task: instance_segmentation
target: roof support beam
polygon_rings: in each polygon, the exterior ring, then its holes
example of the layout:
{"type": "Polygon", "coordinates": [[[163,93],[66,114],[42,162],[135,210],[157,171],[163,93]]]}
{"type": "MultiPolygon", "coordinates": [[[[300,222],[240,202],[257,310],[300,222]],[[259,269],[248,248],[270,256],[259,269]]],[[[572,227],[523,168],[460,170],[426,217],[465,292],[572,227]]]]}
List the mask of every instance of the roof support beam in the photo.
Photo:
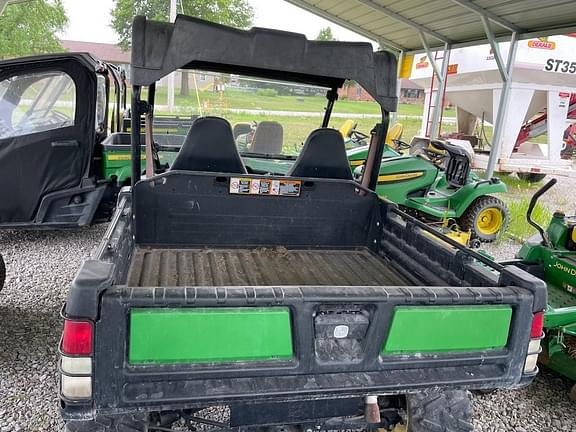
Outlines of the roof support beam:
{"type": "MultiPolygon", "coordinates": [[[[503,128],[507,116],[507,112],[509,104],[510,91],[512,80],[512,75],[517,49],[517,33],[513,33],[510,40],[510,46],[505,70],[500,70],[501,76],[503,76],[503,84],[500,96],[499,105],[494,125],[494,129],[491,148],[486,173],[486,177],[490,179],[493,175],[499,158],[503,135],[503,128]]],[[[492,39],[491,44],[497,44],[492,39]]]]}
{"type": "Polygon", "coordinates": [[[493,13],[488,11],[477,5],[470,0],[451,0],[452,2],[472,11],[481,16],[487,18],[491,21],[512,32],[521,33],[523,30],[515,25],[493,13]]]}
{"type": "MultiPolygon", "coordinates": [[[[482,21],[486,35],[491,47],[503,82],[508,79],[506,67],[503,60],[499,47],[499,45],[490,26],[488,19],[484,16],[480,16],[482,21]]],[[[516,39],[516,33],[513,33],[513,38],[516,39]]]]}
{"type": "Polygon", "coordinates": [[[395,51],[405,51],[405,48],[391,41],[354,24],[340,18],[322,9],[313,6],[302,0],[286,0],[287,2],[299,7],[324,18],[361,35],[395,51]]]}
{"type": "MultiPolygon", "coordinates": [[[[438,82],[432,114],[428,113],[428,118],[432,118],[429,134],[430,138],[438,138],[440,127],[440,121],[443,108],[443,101],[447,78],[449,61],[450,47],[449,43],[444,45],[444,51],[442,59],[442,68],[440,69],[437,62],[423,33],[419,31],[419,37],[432,66],[434,75],[435,75],[438,82]]],[[[434,90],[431,88],[430,98],[434,97],[434,90]]]]}
{"type": "Polygon", "coordinates": [[[371,0],[357,0],[358,2],[363,4],[391,18],[417,30],[418,31],[427,34],[432,37],[446,44],[451,44],[451,41],[449,39],[433,30],[421,24],[415,22],[409,19],[398,13],[393,11],[389,8],[382,5],[378,4],[371,0]]]}
{"type": "Polygon", "coordinates": [[[425,38],[424,34],[422,32],[418,32],[422,44],[429,59],[433,69],[433,73],[435,73],[437,77],[441,77],[441,73],[436,62],[429,45],[425,38]]]}

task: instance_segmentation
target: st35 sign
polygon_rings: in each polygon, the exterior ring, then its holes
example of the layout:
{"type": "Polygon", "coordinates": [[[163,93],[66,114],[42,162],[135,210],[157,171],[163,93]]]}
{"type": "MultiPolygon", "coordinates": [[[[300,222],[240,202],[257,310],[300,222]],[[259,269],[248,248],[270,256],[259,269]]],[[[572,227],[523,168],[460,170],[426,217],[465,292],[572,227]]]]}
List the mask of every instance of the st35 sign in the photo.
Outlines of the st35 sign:
{"type": "Polygon", "coordinates": [[[563,73],[576,74],[576,61],[571,61],[560,59],[550,58],[546,60],[544,71],[555,72],[559,72],[563,73]]]}

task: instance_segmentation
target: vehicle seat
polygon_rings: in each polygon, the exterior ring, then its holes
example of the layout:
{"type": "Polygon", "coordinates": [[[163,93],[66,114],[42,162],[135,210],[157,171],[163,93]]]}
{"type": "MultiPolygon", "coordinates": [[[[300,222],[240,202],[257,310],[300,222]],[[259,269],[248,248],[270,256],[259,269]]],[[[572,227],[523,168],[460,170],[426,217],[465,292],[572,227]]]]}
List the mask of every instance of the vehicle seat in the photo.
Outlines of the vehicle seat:
{"type": "Polygon", "coordinates": [[[250,151],[254,153],[270,154],[277,155],[282,153],[283,137],[283,128],[281,124],[275,121],[263,121],[257,124],[252,145],[250,151]]]}
{"type": "Polygon", "coordinates": [[[247,174],[247,172],[236,147],[231,127],[228,121],[222,118],[208,116],[195,119],[171,168],[173,170],[180,170],[247,174]]]}
{"type": "Polygon", "coordinates": [[[469,153],[462,147],[440,140],[431,140],[431,144],[440,149],[444,150],[448,153],[449,157],[445,172],[446,179],[449,185],[455,187],[462,187],[467,183],[470,171],[471,159],[469,153]]]}
{"type": "Polygon", "coordinates": [[[234,139],[237,139],[239,135],[247,134],[247,133],[251,132],[252,128],[251,124],[247,122],[239,122],[234,124],[233,129],[233,133],[234,139]]]}
{"type": "Polygon", "coordinates": [[[393,145],[395,140],[399,140],[402,138],[403,130],[403,125],[400,123],[396,123],[388,130],[385,142],[388,145],[393,145]]]}
{"type": "Polygon", "coordinates": [[[287,174],[288,176],[303,177],[330,178],[348,180],[352,180],[352,174],[346,152],[343,138],[341,134],[338,130],[329,128],[320,128],[311,132],[306,141],[297,159],[292,167],[287,174]]]}

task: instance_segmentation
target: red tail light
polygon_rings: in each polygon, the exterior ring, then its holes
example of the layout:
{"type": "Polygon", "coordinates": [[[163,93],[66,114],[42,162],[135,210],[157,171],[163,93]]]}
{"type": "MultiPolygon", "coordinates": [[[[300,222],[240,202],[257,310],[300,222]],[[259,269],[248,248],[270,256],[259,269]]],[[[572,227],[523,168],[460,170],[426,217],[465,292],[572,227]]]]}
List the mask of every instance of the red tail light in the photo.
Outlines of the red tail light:
{"type": "Polygon", "coordinates": [[[542,337],[543,333],[544,317],[544,312],[539,312],[533,315],[533,317],[531,331],[531,338],[538,338],[542,337]]]}
{"type": "Polygon", "coordinates": [[[65,320],[61,346],[61,350],[64,354],[73,355],[88,355],[92,354],[93,348],[93,326],[91,322],[83,321],[77,321],[65,320]]]}

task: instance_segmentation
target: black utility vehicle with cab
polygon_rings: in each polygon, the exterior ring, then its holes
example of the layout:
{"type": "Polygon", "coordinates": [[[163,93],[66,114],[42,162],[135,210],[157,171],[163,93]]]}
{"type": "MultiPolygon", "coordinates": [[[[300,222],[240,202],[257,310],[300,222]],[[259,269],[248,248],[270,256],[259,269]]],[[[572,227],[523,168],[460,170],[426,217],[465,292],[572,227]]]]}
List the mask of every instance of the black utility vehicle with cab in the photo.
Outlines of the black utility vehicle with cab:
{"type": "Polygon", "coordinates": [[[0,183],[0,228],[66,228],[82,226],[100,220],[108,220],[113,210],[119,188],[113,179],[103,177],[102,144],[108,133],[119,132],[122,126],[122,112],[125,105],[124,72],[115,66],[98,60],[86,53],[65,53],[12,59],[0,62],[0,183]]]}
{"type": "Polygon", "coordinates": [[[514,266],[502,266],[465,248],[399,210],[397,206],[374,194],[391,110],[396,110],[396,58],[388,52],[373,52],[370,44],[308,41],[303,35],[266,29],[242,31],[179,15],[174,24],[136,18],[133,25],[132,62],[132,171],[139,174],[141,146],[141,115],[145,117],[146,152],[152,155],[155,82],[178,68],[236,73],[326,87],[328,102],[321,128],[311,131],[287,176],[249,172],[238,153],[230,124],[221,117],[201,117],[194,121],[170,170],[158,174],[150,163],[146,179],[134,174],[132,187],[122,190],[114,216],[96,257],[84,263],[72,284],[63,312],[64,328],[60,346],[61,410],[68,431],[171,431],[202,423],[216,429],[246,430],[284,425],[292,429],[326,429],[391,428],[404,423],[409,431],[472,431],[469,389],[516,388],[530,383],[538,371],[535,360],[540,349],[541,315],[547,304],[544,283],[514,266]],[[347,78],[359,82],[382,107],[382,120],[373,130],[362,183],[354,182],[340,132],[327,127],[337,92],[347,78]],[[228,405],[230,417],[218,419],[202,417],[203,407],[228,405]],[[141,100],[142,88],[147,87],[147,100],[141,100]]]}

